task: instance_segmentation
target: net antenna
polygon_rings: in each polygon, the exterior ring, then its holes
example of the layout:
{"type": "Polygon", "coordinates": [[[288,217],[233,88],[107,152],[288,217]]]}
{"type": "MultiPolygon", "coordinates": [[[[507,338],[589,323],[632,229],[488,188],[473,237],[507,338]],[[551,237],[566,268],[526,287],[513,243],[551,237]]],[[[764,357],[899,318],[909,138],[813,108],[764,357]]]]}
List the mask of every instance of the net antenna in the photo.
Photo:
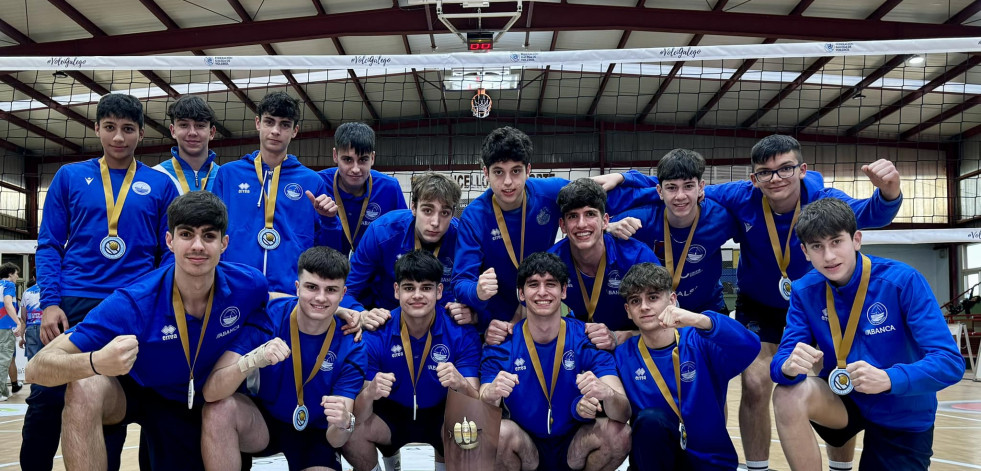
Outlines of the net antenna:
{"type": "MultiPolygon", "coordinates": [[[[438,19],[453,33],[467,44],[467,36],[454,26],[451,20],[458,19],[471,19],[476,18],[478,22],[478,30],[482,30],[482,18],[510,18],[502,30],[498,31],[494,39],[496,43],[516,22],[522,14],[523,10],[522,0],[435,0],[437,15],[438,19]],[[481,9],[489,7],[490,3],[512,3],[516,3],[515,12],[504,12],[484,13],[481,9]],[[476,9],[476,12],[454,13],[443,13],[443,3],[450,3],[461,4],[463,8],[476,9]]],[[[433,0],[415,1],[419,3],[429,3],[433,0]]],[[[410,4],[415,3],[410,0],[410,4]]]]}
{"type": "Polygon", "coordinates": [[[492,100],[490,96],[486,94],[486,89],[480,88],[471,100],[471,107],[474,117],[481,119],[486,118],[490,113],[492,106],[492,100]]]}

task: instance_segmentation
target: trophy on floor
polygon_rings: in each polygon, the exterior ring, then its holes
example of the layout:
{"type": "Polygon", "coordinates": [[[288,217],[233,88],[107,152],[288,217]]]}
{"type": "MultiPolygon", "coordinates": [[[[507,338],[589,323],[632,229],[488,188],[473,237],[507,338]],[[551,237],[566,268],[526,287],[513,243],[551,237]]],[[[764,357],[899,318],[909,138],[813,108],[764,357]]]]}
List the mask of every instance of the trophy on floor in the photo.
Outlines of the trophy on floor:
{"type": "Polygon", "coordinates": [[[445,462],[448,471],[494,471],[502,413],[501,409],[452,390],[448,390],[444,419],[443,441],[445,462]]]}

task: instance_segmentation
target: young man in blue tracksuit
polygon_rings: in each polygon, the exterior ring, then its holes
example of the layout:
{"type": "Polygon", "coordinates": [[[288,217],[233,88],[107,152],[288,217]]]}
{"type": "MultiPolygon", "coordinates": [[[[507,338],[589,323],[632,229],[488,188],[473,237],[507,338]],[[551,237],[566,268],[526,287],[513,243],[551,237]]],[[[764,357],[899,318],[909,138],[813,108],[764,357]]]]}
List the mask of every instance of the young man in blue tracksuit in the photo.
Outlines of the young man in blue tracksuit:
{"type": "Polygon", "coordinates": [[[440,305],[444,266],[427,250],[415,250],[404,255],[395,262],[395,281],[392,285],[400,306],[391,312],[392,318],[382,329],[364,334],[363,341],[367,359],[366,366],[365,386],[357,400],[355,413],[363,421],[344,449],[344,456],[359,471],[380,471],[376,456],[380,449],[389,470],[398,459],[400,448],[410,442],[428,443],[435,448],[437,470],[444,470],[442,433],[447,388],[477,398],[480,339],[473,326],[456,324],[440,305]]]}
{"type": "Polygon", "coordinates": [[[561,302],[565,295],[569,277],[564,263],[554,254],[538,252],[530,255],[518,266],[517,279],[521,300],[527,303],[528,316],[514,327],[514,335],[500,345],[489,345],[484,348],[480,371],[481,384],[480,398],[488,404],[505,407],[505,418],[501,425],[496,467],[505,470],[531,469],[554,470],[585,469],[614,469],[622,463],[629,449],[630,429],[626,424],[631,410],[610,353],[596,348],[587,336],[585,324],[579,320],[561,315],[561,302]]]}
{"type": "Polygon", "coordinates": [[[760,349],[758,337],[724,314],[711,311],[698,313],[676,306],[677,297],[672,290],[672,277],[665,268],[648,262],[632,266],[623,279],[620,291],[631,319],[640,330],[640,335],[627,340],[615,352],[617,367],[632,408],[633,443],[630,461],[637,469],[650,470],[732,470],[737,468],[738,458],[726,427],[726,395],[728,383],[754,360],[760,349]]]}
{"type": "MultiPolygon", "coordinates": [[[[16,338],[24,335],[26,327],[18,314],[17,292],[16,283],[19,278],[20,269],[13,263],[9,262],[0,265],[0,317],[0,401],[4,401],[16,391],[12,391],[17,385],[17,377],[10,377],[11,390],[7,389],[8,371],[16,355],[16,338]]],[[[16,365],[13,370],[16,371],[16,365]]]]}
{"type": "Polygon", "coordinates": [[[219,360],[203,389],[204,398],[209,401],[202,413],[202,453],[208,470],[240,470],[242,465],[240,451],[259,456],[283,453],[291,470],[322,468],[341,471],[337,452],[350,436],[356,425],[353,403],[364,382],[364,355],[361,343],[356,343],[353,336],[342,334],[342,320],[336,313],[344,292],[344,281],[350,266],[344,255],[329,247],[312,247],[299,257],[295,296],[271,299],[266,308],[271,324],[271,332],[251,325],[219,360]],[[252,375],[257,376],[255,396],[234,393],[252,375]]]}
{"type": "MultiPolygon", "coordinates": [[[[391,293],[391,287],[396,283],[394,269],[396,261],[405,254],[420,248],[433,253],[444,266],[441,282],[445,286],[449,286],[456,247],[458,222],[454,215],[461,196],[461,189],[457,183],[445,175],[430,172],[413,179],[412,210],[394,210],[380,217],[365,230],[363,241],[355,250],[351,259],[351,272],[347,280],[347,293],[344,297],[351,302],[350,308],[361,312],[366,329],[375,330],[390,318],[389,312],[399,306],[399,300],[391,293]]],[[[472,316],[469,307],[453,301],[445,306],[449,314],[461,323],[470,323],[472,316]]]]}
{"type": "Polygon", "coordinates": [[[528,136],[516,128],[504,127],[492,131],[484,140],[481,153],[484,174],[490,188],[466,207],[461,217],[453,273],[453,290],[458,300],[476,311],[478,331],[483,332],[492,324],[499,324],[499,330],[508,330],[507,324],[515,318],[519,303],[514,282],[519,264],[528,254],[546,250],[554,243],[560,214],[556,201],[557,192],[569,182],[560,178],[529,178],[533,146],[528,136]]]}
{"type": "Polygon", "coordinates": [[[375,133],[368,125],[358,122],[351,122],[340,125],[334,133],[335,146],[333,150],[333,160],[337,167],[322,170],[318,173],[326,185],[328,195],[332,196],[338,207],[338,215],[343,232],[341,252],[348,255],[359,246],[366,230],[375,220],[393,210],[407,209],[405,199],[397,179],[372,169],[375,159],[375,133]]]}
{"type": "Polygon", "coordinates": [[[103,426],[139,423],[148,447],[150,470],[204,470],[201,458],[200,437],[202,395],[200,391],[218,358],[223,354],[248,322],[264,322],[268,286],[262,274],[251,267],[219,261],[221,252],[228,247],[227,214],[221,201],[213,193],[197,191],[182,195],[168,208],[169,230],[166,241],[174,254],[174,262],[144,275],[106,298],[68,335],[63,335],[46,345],[28,364],[26,374],[28,381],[50,386],[67,383],[63,429],[65,465],[69,469],[107,469],[107,457],[103,439],[103,426]]]}
{"type": "Polygon", "coordinates": [[[171,122],[169,129],[178,146],[171,148],[172,158],[152,167],[168,176],[180,194],[192,191],[204,190],[211,191],[219,166],[215,161],[217,155],[209,149],[209,142],[214,138],[216,131],[214,112],[204,99],[195,95],[184,95],[168,107],[167,115],[171,122]]]}
{"type": "Polygon", "coordinates": [[[588,178],[580,178],[563,187],[558,194],[557,201],[560,211],[559,227],[566,236],[548,250],[560,257],[570,273],[574,273],[570,280],[565,301],[576,318],[586,323],[586,331],[589,338],[598,348],[613,351],[617,345],[636,333],[636,329],[627,316],[620,299],[619,289],[622,278],[635,263],[650,262],[659,263],[653,252],[641,242],[632,239],[620,240],[606,233],[610,218],[606,211],[607,197],[600,184],[588,178]]]}
{"type": "Polygon", "coordinates": [[[617,222],[611,223],[611,232],[624,236],[628,235],[648,245],[672,274],[673,288],[681,307],[693,312],[713,311],[727,314],[729,311],[724,301],[721,281],[722,267],[722,247],[738,230],[738,222],[723,206],[711,199],[700,200],[706,184],[702,177],[705,169],[705,160],[699,153],[686,149],[674,149],[663,156],[657,164],[657,177],[660,183],[656,187],[659,197],[650,203],[619,213],[617,222]]]}
{"type": "MultiPolygon", "coordinates": [[[[143,108],[139,100],[129,95],[109,94],[100,99],[96,112],[96,133],[104,150],[102,157],[64,166],[56,173],[45,198],[43,218],[40,225],[36,259],[43,314],[40,332],[42,342],[48,344],[63,331],[83,320],[88,312],[117,289],[129,286],[141,276],[172,260],[173,256],[166,246],[167,207],[178,194],[166,176],[137,161],[134,154],[144,132],[143,108]]],[[[48,389],[35,384],[27,400],[28,406],[23,431],[24,442],[32,444],[30,454],[22,447],[21,466],[27,471],[51,469],[61,431],[64,387],[48,389]]],[[[123,429],[110,440],[115,451],[110,452],[110,469],[118,469],[118,452],[122,445],[123,429]]]]}
{"type": "Polygon", "coordinates": [[[815,202],[804,209],[795,229],[803,251],[815,268],[794,283],[784,336],[770,366],[771,379],[779,385],[773,394],[776,423],[784,452],[792,469],[820,470],[821,459],[811,427],[831,446],[841,446],[863,429],[865,433],[860,469],[927,469],[930,464],[938,391],[961,380],[965,365],[925,277],[906,264],[860,253],[862,234],[856,230],[856,218],[846,203],[830,198],[815,202]],[[806,376],[816,364],[822,365],[819,377],[806,376]]]}
{"type": "Polygon", "coordinates": [[[323,182],[316,173],[303,165],[296,156],[288,154],[288,146],[299,130],[300,105],[298,101],[284,92],[275,92],[267,95],[259,102],[255,124],[259,135],[260,149],[244,156],[240,160],[223,165],[218,171],[212,191],[224,201],[228,208],[230,247],[223,256],[223,260],[245,264],[261,270],[268,279],[270,291],[288,293],[295,292],[296,262],[303,251],[316,245],[326,245],[339,249],[340,235],[336,217],[337,207],[329,196],[323,182]]]}

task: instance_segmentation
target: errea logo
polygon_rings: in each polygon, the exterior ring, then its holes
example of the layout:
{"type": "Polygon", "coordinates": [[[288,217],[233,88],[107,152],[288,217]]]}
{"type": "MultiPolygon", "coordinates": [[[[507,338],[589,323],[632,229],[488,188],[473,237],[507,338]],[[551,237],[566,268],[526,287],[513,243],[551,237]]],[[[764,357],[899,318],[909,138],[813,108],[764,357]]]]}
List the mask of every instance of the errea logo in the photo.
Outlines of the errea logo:
{"type": "Polygon", "coordinates": [[[515,371],[521,371],[526,370],[527,366],[525,366],[525,360],[522,358],[518,358],[514,361],[515,371]]]}
{"type": "Polygon", "coordinates": [[[644,368],[638,368],[635,372],[635,380],[638,381],[644,381],[647,379],[646,374],[646,372],[644,368]]]}
{"type": "Polygon", "coordinates": [[[238,185],[239,190],[238,191],[239,194],[250,194],[250,185],[247,183],[243,182],[238,185]]]}
{"type": "Polygon", "coordinates": [[[171,325],[165,325],[161,330],[162,335],[162,340],[166,341],[167,340],[172,340],[178,338],[178,334],[175,334],[176,330],[177,330],[175,326],[171,325]]]}
{"type": "Polygon", "coordinates": [[[500,240],[502,238],[501,236],[501,231],[497,228],[495,228],[491,230],[492,241],[500,240]]]}
{"type": "Polygon", "coordinates": [[[393,358],[402,357],[404,356],[403,347],[400,345],[395,345],[391,347],[392,357],[393,358]]]}

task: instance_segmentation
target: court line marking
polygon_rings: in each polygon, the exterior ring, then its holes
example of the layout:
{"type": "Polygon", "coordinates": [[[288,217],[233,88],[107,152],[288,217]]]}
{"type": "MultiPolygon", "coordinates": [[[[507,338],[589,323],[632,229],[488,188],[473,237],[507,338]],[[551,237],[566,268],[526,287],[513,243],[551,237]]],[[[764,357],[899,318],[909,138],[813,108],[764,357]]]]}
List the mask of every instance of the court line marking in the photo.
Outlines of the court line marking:
{"type": "MultiPolygon", "coordinates": [[[[981,469],[981,465],[979,465],[949,460],[933,457],[929,458],[932,462],[936,462],[946,464],[963,467],[971,469],[981,469]]],[[[741,436],[731,435],[731,439],[737,439],[741,440],[741,436]]],[[[776,443],[780,443],[780,439],[771,439],[771,442],[776,443]]],[[[856,446],[855,451],[860,452],[863,450],[861,447],[856,446]]],[[[823,448],[827,445],[819,443],[819,447],[823,448]]]]}
{"type": "Polygon", "coordinates": [[[977,422],[981,422],[981,419],[965,417],[960,416],[938,413],[935,415],[949,418],[953,418],[971,421],[977,422]]]}

